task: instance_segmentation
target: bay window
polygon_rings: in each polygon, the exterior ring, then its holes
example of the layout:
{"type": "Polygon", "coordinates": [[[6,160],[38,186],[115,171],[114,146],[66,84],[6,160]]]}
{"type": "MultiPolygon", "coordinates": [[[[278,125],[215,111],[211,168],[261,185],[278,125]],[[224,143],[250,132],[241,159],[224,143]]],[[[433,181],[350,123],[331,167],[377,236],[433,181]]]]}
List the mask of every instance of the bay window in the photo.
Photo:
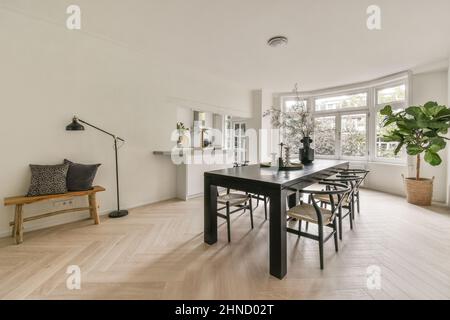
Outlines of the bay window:
{"type": "MultiPolygon", "coordinates": [[[[341,159],[388,162],[406,162],[406,154],[403,149],[398,155],[393,154],[399,144],[386,141],[382,137],[394,128],[394,124],[385,128],[382,125],[384,118],[379,111],[386,105],[391,105],[394,111],[404,110],[407,106],[409,93],[409,73],[402,74],[379,80],[342,87],[332,90],[324,90],[307,93],[302,93],[302,102],[311,113],[314,120],[313,146],[317,158],[341,159]]],[[[283,107],[288,113],[296,103],[295,99],[291,96],[282,96],[283,107]]]]}

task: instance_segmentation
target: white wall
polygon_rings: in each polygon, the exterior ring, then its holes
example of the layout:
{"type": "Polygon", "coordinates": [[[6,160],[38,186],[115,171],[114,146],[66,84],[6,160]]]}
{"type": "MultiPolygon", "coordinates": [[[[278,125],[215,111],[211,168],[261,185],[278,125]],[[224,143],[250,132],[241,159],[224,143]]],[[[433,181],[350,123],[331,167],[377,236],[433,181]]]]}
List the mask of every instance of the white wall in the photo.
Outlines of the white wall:
{"type": "MultiPolygon", "coordinates": [[[[436,101],[441,104],[446,105],[448,101],[448,71],[445,70],[414,75],[412,81],[412,105],[421,105],[429,101],[436,101]]],[[[444,150],[439,153],[443,161],[441,165],[437,167],[433,167],[422,160],[421,171],[421,176],[427,178],[435,177],[434,186],[433,200],[439,202],[446,202],[447,198],[447,178],[448,156],[448,151],[444,150]]]]}
{"type": "MultiPolygon", "coordinates": [[[[102,212],[115,208],[114,163],[111,138],[89,128],[84,132],[67,132],[63,130],[74,114],[105,129],[124,137],[127,142],[120,150],[121,195],[123,207],[128,208],[173,197],[175,193],[175,168],[167,157],[153,156],[151,151],[171,148],[170,133],[175,128],[178,106],[204,110],[230,110],[234,113],[249,116],[251,112],[250,92],[184,66],[181,61],[166,61],[146,55],[108,39],[82,31],[70,31],[65,28],[65,23],[55,24],[42,17],[31,16],[0,7],[0,106],[2,122],[0,129],[0,147],[2,151],[0,177],[0,197],[26,194],[30,178],[28,164],[50,164],[61,163],[64,158],[84,163],[102,163],[95,182],[106,187],[107,191],[99,196],[102,212]]],[[[50,224],[56,224],[85,217],[86,213],[60,216],[27,224],[26,230],[50,224]]],[[[0,207],[0,236],[10,233],[8,223],[12,218],[13,208],[0,207]]],[[[50,203],[25,207],[25,216],[38,211],[56,209],[50,203]]],[[[41,6],[47,6],[50,13],[51,2],[44,2],[41,6]]]]}
{"type": "Polygon", "coordinates": [[[370,171],[370,173],[367,178],[364,185],[367,188],[380,191],[399,195],[404,196],[405,194],[402,177],[401,175],[408,176],[408,169],[407,165],[393,164],[371,162],[366,165],[366,169],[370,171]]]}

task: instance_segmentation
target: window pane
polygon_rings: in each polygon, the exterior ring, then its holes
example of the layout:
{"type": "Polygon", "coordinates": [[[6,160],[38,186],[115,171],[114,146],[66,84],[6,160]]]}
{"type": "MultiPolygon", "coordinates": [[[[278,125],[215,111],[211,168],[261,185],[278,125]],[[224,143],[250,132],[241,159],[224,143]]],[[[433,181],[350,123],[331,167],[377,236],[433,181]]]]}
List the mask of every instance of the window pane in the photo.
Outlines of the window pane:
{"type": "Polygon", "coordinates": [[[383,104],[393,102],[405,101],[406,91],[406,87],[405,85],[401,85],[399,86],[393,87],[380,90],[377,93],[377,104],[383,104]]]}
{"type": "MultiPolygon", "coordinates": [[[[286,100],[285,103],[285,111],[288,112],[294,111],[294,107],[298,104],[297,100],[286,100]]],[[[300,102],[300,106],[303,106],[303,109],[306,110],[307,106],[307,100],[301,100],[300,102]]]]}
{"type": "Polygon", "coordinates": [[[361,157],[366,156],[366,114],[353,114],[349,115],[345,115],[341,116],[341,154],[344,156],[361,157]]]}
{"type": "Polygon", "coordinates": [[[316,99],[315,102],[315,110],[318,111],[332,110],[350,108],[363,107],[367,107],[367,93],[358,93],[360,94],[346,95],[332,97],[316,99]]]}
{"type": "Polygon", "coordinates": [[[336,116],[330,116],[328,117],[320,117],[314,119],[315,128],[314,139],[314,143],[315,153],[318,155],[335,155],[336,134],[335,130],[336,126],[336,116]]]}
{"type": "MultiPolygon", "coordinates": [[[[396,124],[391,124],[386,127],[382,127],[382,123],[385,117],[378,112],[377,115],[376,139],[376,157],[395,159],[399,159],[403,157],[401,152],[397,155],[394,154],[394,151],[399,144],[396,142],[388,142],[384,141],[383,136],[387,134],[391,131],[396,128],[396,124]]],[[[394,111],[399,111],[404,109],[397,109],[394,111]]]]}

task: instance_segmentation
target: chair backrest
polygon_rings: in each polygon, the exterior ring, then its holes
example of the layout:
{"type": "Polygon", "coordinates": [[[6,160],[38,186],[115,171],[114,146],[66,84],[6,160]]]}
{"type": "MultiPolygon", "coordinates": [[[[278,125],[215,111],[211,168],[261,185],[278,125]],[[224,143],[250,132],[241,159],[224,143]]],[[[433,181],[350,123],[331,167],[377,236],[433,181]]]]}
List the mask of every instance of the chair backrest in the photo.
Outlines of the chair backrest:
{"type": "Polygon", "coordinates": [[[356,181],[356,184],[355,189],[358,190],[361,185],[366,178],[368,174],[371,171],[366,170],[354,169],[348,170],[350,171],[344,171],[338,174],[337,177],[342,178],[360,177],[360,179],[356,181]]]}
{"type": "Polygon", "coordinates": [[[331,219],[334,219],[335,215],[337,214],[338,210],[342,205],[344,200],[348,197],[353,188],[346,184],[329,181],[322,181],[318,183],[321,185],[325,185],[327,190],[307,190],[309,189],[300,190],[301,193],[305,193],[310,194],[310,198],[314,207],[316,211],[319,222],[322,223],[322,216],[321,211],[313,195],[328,195],[330,198],[332,216],[331,219]],[[334,196],[336,195],[338,200],[336,204],[335,202],[334,196]]]}
{"type": "Polygon", "coordinates": [[[359,186],[361,183],[363,179],[362,177],[357,175],[353,175],[345,176],[337,175],[337,176],[333,178],[329,178],[322,180],[325,182],[342,183],[348,185],[351,189],[351,190],[347,196],[349,200],[350,199],[354,196],[357,191],[359,186]]]}

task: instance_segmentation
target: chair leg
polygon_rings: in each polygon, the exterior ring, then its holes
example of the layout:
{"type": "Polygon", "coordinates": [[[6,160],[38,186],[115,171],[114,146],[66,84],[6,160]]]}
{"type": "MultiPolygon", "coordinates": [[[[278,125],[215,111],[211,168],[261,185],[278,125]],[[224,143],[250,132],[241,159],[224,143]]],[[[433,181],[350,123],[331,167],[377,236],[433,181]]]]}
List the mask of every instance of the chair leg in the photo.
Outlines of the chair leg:
{"type": "MultiPolygon", "coordinates": [[[[302,220],[299,220],[299,224],[298,231],[301,232],[302,226],[302,220]]],[[[301,237],[299,233],[298,238],[300,238],[301,237]]]]}
{"type": "Polygon", "coordinates": [[[350,229],[353,230],[353,219],[352,215],[353,209],[353,204],[354,203],[350,202],[349,207],[350,213],[349,213],[350,229]]]}
{"type": "Polygon", "coordinates": [[[254,228],[253,217],[253,211],[252,200],[252,196],[250,196],[249,201],[250,219],[251,217],[251,226],[252,230],[254,228]]]}
{"type": "Polygon", "coordinates": [[[357,205],[357,211],[359,215],[360,212],[360,203],[359,190],[356,195],[357,205]]]}
{"type": "Polygon", "coordinates": [[[265,216],[265,220],[267,220],[267,199],[265,195],[264,198],[264,204],[265,216]]]}
{"type": "Polygon", "coordinates": [[[335,216],[333,223],[334,240],[335,246],[335,251],[337,252],[339,251],[338,244],[338,235],[337,224],[337,220],[335,216]]]}
{"type": "Polygon", "coordinates": [[[352,196],[352,202],[351,200],[352,205],[352,209],[351,216],[354,221],[355,219],[355,195],[352,196]]]}
{"type": "Polygon", "coordinates": [[[228,201],[226,204],[226,205],[227,227],[228,242],[231,242],[231,238],[230,221],[230,205],[228,201]]]}
{"type": "Polygon", "coordinates": [[[308,220],[306,223],[305,230],[308,231],[309,224],[308,220]]]}
{"type": "Polygon", "coordinates": [[[324,266],[323,248],[324,246],[323,231],[323,227],[322,225],[318,225],[319,241],[319,246],[320,264],[320,269],[323,270],[324,266]]]}
{"type": "Polygon", "coordinates": [[[342,207],[340,207],[338,211],[338,221],[339,235],[339,239],[342,240],[342,228],[343,230],[342,225],[342,207]]]}

